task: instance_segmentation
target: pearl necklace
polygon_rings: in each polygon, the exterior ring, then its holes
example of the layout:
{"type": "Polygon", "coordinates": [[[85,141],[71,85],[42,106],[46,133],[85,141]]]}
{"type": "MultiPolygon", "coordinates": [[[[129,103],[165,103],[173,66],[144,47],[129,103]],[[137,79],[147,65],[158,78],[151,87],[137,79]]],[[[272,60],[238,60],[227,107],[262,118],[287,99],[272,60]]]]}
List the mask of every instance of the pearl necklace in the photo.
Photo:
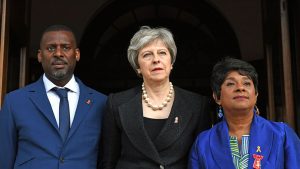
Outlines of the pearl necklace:
{"type": "Polygon", "coordinates": [[[174,90],[173,87],[172,83],[170,81],[170,87],[169,92],[165,100],[159,105],[152,105],[145,89],[144,82],[142,85],[143,99],[147,105],[149,107],[154,111],[158,110],[162,110],[163,108],[167,106],[168,102],[170,102],[173,95],[174,90]]]}

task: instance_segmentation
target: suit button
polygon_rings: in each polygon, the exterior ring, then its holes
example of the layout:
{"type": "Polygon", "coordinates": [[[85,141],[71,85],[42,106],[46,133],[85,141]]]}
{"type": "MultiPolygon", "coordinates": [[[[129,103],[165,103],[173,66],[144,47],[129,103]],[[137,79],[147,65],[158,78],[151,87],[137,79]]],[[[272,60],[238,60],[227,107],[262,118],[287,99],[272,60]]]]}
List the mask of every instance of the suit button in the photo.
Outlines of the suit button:
{"type": "Polygon", "coordinates": [[[59,163],[64,163],[64,158],[62,157],[60,157],[59,161],[61,162],[59,163]]]}
{"type": "Polygon", "coordinates": [[[164,169],[164,166],[162,165],[160,165],[160,169],[164,169]]]}

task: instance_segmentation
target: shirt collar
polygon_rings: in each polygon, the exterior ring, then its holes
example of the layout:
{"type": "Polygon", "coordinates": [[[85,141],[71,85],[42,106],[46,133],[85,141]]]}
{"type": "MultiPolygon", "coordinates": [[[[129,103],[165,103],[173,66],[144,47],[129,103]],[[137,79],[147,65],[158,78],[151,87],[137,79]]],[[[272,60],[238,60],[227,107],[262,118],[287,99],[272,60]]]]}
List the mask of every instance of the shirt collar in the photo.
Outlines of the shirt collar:
{"type": "MultiPolygon", "coordinates": [[[[63,87],[63,88],[67,88],[71,91],[77,93],[79,93],[79,86],[75,79],[74,75],[72,75],[72,77],[68,83],[64,86],[63,87]]],[[[57,86],[48,79],[44,73],[43,77],[43,81],[45,86],[46,92],[48,92],[55,87],[62,88],[62,87],[57,86]]]]}

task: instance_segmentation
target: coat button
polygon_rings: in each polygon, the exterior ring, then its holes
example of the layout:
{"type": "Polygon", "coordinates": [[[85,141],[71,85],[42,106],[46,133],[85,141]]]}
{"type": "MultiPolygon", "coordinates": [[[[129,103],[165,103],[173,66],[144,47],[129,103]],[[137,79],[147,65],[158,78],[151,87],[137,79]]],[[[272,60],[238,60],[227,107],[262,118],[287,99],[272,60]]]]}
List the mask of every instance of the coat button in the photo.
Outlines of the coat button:
{"type": "Polygon", "coordinates": [[[160,165],[160,169],[164,169],[164,166],[162,165],[160,165]]]}
{"type": "Polygon", "coordinates": [[[61,162],[59,163],[64,163],[64,158],[62,157],[60,157],[59,161],[61,162]]]}

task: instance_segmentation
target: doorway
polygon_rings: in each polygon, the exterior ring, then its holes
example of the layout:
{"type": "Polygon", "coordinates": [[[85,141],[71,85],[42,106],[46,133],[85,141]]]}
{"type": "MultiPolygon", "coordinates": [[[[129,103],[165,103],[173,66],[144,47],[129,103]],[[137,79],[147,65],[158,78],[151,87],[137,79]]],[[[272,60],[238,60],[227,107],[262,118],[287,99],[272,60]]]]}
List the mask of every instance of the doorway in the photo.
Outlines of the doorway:
{"type": "Polygon", "coordinates": [[[178,50],[177,58],[170,78],[174,85],[209,96],[211,95],[209,78],[213,64],[222,57],[227,56],[240,57],[240,50],[236,36],[230,25],[222,15],[214,8],[204,1],[198,2],[190,0],[184,1],[176,0],[170,1],[166,0],[158,1],[143,1],[135,0],[126,2],[120,0],[111,2],[98,12],[86,28],[80,41],[79,46],[81,50],[81,60],[77,66],[76,73],[82,80],[97,90],[107,94],[127,89],[140,84],[142,79],[137,77],[127,60],[127,49],[130,39],[141,26],[146,25],[153,27],[167,27],[173,34],[178,50]]]}

